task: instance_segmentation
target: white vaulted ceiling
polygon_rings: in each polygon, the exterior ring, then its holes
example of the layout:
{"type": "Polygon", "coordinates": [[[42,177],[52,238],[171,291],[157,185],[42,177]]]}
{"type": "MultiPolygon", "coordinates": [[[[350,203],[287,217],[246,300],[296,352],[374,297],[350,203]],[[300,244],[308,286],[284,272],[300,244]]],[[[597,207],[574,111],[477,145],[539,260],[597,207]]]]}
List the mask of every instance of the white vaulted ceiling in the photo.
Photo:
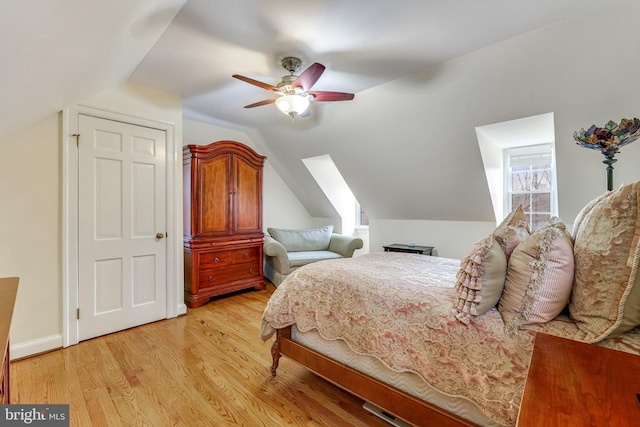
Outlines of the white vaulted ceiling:
{"type": "Polygon", "coordinates": [[[314,89],[357,93],[506,39],[569,18],[582,11],[608,3],[601,0],[545,0],[532,2],[505,0],[457,0],[411,0],[399,2],[387,0],[315,0],[309,1],[269,0],[214,1],[208,0],[188,0],[171,25],[131,76],[131,80],[181,95],[188,115],[213,118],[245,127],[258,128],[287,122],[287,118],[274,115],[274,105],[245,111],[242,106],[271,97],[269,92],[231,78],[234,73],[275,85],[279,77],[288,74],[281,68],[280,57],[297,56],[303,60],[303,69],[316,61],[328,67],[314,89]]]}
{"type": "Polygon", "coordinates": [[[549,72],[564,74],[567,69],[549,70],[537,66],[547,60],[585,54],[572,51],[581,35],[564,29],[563,22],[577,23],[583,16],[592,17],[615,6],[628,5],[637,9],[634,2],[622,0],[456,0],[359,1],[355,0],[141,0],[119,1],[87,0],[0,0],[0,132],[7,134],[96,93],[128,80],[182,96],[185,117],[247,131],[313,217],[336,215],[302,163],[303,158],[329,154],[364,207],[373,218],[478,220],[491,222],[494,218],[474,129],[480,125],[548,112],[559,92],[545,81],[542,90],[525,91],[523,83],[549,72]],[[270,105],[247,110],[243,106],[271,97],[269,92],[230,77],[236,73],[274,85],[285,73],[278,60],[289,55],[301,57],[304,67],[318,61],[328,68],[313,89],[356,93],[355,101],[312,104],[311,117],[293,122],[270,105]],[[499,93],[486,82],[508,81],[511,94],[499,93]],[[534,42],[524,39],[519,48],[513,40],[540,31],[534,42]],[[548,41],[544,28],[552,28],[548,41]],[[464,73],[473,66],[472,76],[464,73]]]}

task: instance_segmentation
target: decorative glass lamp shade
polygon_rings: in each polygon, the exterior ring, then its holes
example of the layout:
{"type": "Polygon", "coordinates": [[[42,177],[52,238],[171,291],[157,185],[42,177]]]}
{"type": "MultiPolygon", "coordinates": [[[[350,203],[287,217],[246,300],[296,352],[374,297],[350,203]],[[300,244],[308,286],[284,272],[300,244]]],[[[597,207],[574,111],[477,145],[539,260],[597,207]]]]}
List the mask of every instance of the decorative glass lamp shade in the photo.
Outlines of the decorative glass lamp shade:
{"type": "Polygon", "coordinates": [[[277,108],[283,113],[292,117],[294,117],[303,113],[308,109],[310,102],[308,98],[300,95],[291,94],[289,95],[284,95],[276,99],[275,103],[277,108]]]}
{"type": "Polygon", "coordinates": [[[576,143],[580,146],[596,150],[601,151],[605,158],[602,162],[607,165],[606,172],[606,185],[607,191],[611,191],[613,187],[613,168],[612,164],[618,160],[614,158],[619,151],[620,147],[628,144],[640,138],[640,119],[636,118],[630,119],[622,118],[620,124],[610,121],[602,127],[598,127],[594,124],[586,130],[584,128],[579,131],[574,132],[573,136],[576,143]]]}

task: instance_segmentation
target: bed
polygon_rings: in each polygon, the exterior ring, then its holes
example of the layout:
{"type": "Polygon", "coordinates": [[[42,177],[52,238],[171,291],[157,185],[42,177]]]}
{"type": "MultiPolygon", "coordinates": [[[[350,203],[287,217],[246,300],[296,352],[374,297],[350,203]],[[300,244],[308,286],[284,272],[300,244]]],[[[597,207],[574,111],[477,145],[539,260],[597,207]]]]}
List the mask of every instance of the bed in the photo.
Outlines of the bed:
{"type": "Polygon", "coordinates": [[[558,220],[534,233],[516,233],[512,227],[522,227],[517,208],[487,239],[481,242],[462,260],[389,252],[379,252],[353,258],[318,262],[296,270],[278,287],[269,300],[262,319],[262,340],[269,340],[274,334],[272,375],[276,374],[280,357],[284,355],[300,363],[319,375],[389,413],[415,425],[459,425],[512,426],[516,423],[536,334],[540,332],[595,344],[640,355],[640,314],[634,313],[640,304],[640,274],[636,274],[640,257],[640,186],[636,183],[607,194],[589,203],[576,219],[573,237],[558,220]],[[486,280],[492,271],[491,253],[500,254],[504,253],[505,263],[497,262],[498,270],[505,269],[499,294],[492,296],[484,292],[491,287],[486,280]],[[524,276],[527,288],[521,294],[515,309],[508,310],[514,284],[524,276]],[[550,310],[549,295],[562,302],[550,310]],[[517,236],[515,243],[506,238],[517,236]]]}

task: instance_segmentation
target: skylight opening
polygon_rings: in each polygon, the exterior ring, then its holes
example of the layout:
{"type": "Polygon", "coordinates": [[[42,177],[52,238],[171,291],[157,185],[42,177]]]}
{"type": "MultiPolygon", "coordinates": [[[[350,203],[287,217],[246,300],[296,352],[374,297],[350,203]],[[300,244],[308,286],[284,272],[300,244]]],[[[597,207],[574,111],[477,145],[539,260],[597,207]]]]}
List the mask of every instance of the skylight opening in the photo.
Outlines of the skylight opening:
{"type": "Polygon", "coordinates": [[[357,227],[357,223],[354,208],[357,203],[356,198],[335,164],[328,154],[319,156],[301,159],[311,174],[341,217],[342,227],[342,234],[352,235],[357,227]]]}

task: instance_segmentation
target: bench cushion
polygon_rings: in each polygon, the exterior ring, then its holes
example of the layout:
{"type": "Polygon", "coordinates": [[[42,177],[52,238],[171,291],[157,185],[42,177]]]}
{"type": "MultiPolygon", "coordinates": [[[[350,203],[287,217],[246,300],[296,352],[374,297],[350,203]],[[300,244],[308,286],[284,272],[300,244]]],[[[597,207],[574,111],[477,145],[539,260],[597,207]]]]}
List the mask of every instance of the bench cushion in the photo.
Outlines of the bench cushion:
{"type": "Polygon", "coordinates": [[[343,258],[343,256],[339,254],[325,250],[320,251],[308,251],[290,252],[288,253],[289,265],[293,268],[298,267],[314,262],[331,259],[343,258]]]}

